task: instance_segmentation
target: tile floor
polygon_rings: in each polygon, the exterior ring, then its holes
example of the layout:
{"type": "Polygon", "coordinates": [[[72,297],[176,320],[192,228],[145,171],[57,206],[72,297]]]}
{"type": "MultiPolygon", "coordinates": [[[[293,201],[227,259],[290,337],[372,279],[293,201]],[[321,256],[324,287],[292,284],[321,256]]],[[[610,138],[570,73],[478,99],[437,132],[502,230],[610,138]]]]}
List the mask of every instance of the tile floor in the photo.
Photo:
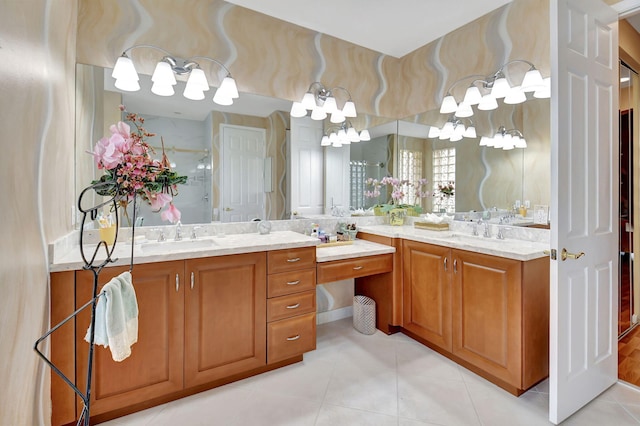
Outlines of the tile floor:
{"type": "MultiPolygon", "coordinates": [[[[545,381],[517,399],[513,396],[402,334],[387,336],[380,332],[370,336],[360,334],[352,328],[351,318],[317,326],[317,351],[306,354],[303,362],[104,423],[109,426],[170,425],[266,425],[270,426],[291,425],[392,425],[396,426],[425,425],[484,425],[489,426],[548,425],[548,388],[545,381]]],[[[562,424],[568,425],[593,426],[616,425],[640,425],[640,389],[618,383],[562,424]]]]}

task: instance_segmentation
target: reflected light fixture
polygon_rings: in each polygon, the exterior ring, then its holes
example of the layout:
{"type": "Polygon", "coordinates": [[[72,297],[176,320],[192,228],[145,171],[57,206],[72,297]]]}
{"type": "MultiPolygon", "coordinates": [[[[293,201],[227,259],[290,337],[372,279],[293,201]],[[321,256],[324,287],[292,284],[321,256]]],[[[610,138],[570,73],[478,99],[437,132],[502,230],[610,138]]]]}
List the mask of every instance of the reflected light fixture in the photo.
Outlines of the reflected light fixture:
{"type": "Polygon", "coordinates": [[[358,132],[348,120],[338,125],[334,125],[330,126],[326,129],[321,141],[321,146],[327,146],[340,147],[343,145],[348,145],[352,143],[357,143],[361,141],[370,141],[370,136],[369,131],[365,129],[358,133],[358,132]]]}
{"type": "Polygon", "coordinates": [[[543,78],[539,70],[529,61],[517,59],[503,64],[498,70],[488,76],[478,75],[470,75],[457,80],[448,89],[440,107],[440,113],[447,114],[455,113],[456,117],[468,117],[473,116],[472,106],[476,106],[480,110],[493,110],[498,108],[497,99],[504,99],[504,104],[518,104],[527,101],[526,94],[532,92],[534,98],[550,98],[550,77],[543,78]],[[529,64],[529,70],[525,73],[520,85],[511,85],[505,73],[507,67],[519,63],[529,64]],[[470,79],[474,79],[466,90],[463,100],[459,104],[451,93],[455,87],[470,79]]]}
{"type": "Polygon", "coordinates": [[[236,84],[229,71],[221,62],[215,59],[203,56],[196,56],[185,59],[181,59],[174,56],[167,51],[159,47],[151,45],[135,45],[124,50],[122,54],[117,60],[111,76],[116,79],[115,87],[123,91],[135,91],[140,90],[139,77],[132,60],[126,53],[134,49],[145,48],[157,50],[163,53],[162,59],[157,63],[152,76],[153,85],[151,91],[155,94],[161,96],[174,96],[174,87],[177,83],[176,76],[188,76],[183,95],[186,99],[201,100],[205,98],[204,92],[210,90],[209,84],[205,74],[197,60],[203,60],[215,63],[226,73],[213,97],[213,101],[220,105],[231,105],[239,95],[236,84]]]}
{"type": "Polygon", "coordinates": [[[459,141],[463,138],[476,138],[477,136],[475,126],[472,120],[467,118],[468,122],[468,126],[465,126],[460,117],[453,115],[441,128],[430,126],[427,138],[437,138],[441,140],[449,140],[453,142],[459,141]]]}
{"type": "Polygon", "coordinates": [[[345,122],[346,118],[353,118],[357,116],[356,108],[349,91],[343,87],[336,87],[328,90],[321,82],[315,82],[310,85],[308,90],[299,102],[293,102],[290,113],[292,117],[303,117],[307,115],[307,111],[311,111],[311,118],[314,120],[323,120],[330,114],[332,123],[337,124],[345,122]],[[339,109],[334,93],[340,91],[344,91],[348,97],[341,110],[339,109]]]}
{"type": "Polygon", "coordinates": [[[515,148],[526,148],[527,144],[523,135],[519,130],[515,129],[507,130],[504,126],[500,126],[497,131],[492,137],[482,136],[479,145],[481,146],[492,147],[504,150],[511,150],[515,148]]]}

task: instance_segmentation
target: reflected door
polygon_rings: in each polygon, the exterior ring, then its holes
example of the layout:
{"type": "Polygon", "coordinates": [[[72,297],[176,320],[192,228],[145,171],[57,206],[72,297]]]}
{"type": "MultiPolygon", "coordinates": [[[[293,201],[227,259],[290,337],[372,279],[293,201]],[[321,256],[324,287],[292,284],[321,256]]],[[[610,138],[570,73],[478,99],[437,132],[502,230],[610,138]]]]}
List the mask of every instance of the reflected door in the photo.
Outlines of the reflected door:
{"type": "Polygon", "coordinates": [[[265,129],[226,125],[222,123],[220,133],[222,138],[221,197],[221,221],[226,222],[238,222],[251,220],[255,218],[265,219],[264,164],[266,148],[265,129]]]}

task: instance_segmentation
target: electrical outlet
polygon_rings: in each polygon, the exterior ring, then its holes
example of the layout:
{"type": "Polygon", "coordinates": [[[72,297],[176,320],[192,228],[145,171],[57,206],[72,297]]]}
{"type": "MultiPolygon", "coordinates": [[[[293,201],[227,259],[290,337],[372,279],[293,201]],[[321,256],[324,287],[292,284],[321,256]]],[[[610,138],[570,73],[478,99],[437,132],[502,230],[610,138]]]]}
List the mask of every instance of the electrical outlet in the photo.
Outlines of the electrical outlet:
{"type": "Polygon", "coordinates": [[[524,203],[524,207],[528,209],[530,208],[530,202],[529,200],[525,200],[524,203]]]}

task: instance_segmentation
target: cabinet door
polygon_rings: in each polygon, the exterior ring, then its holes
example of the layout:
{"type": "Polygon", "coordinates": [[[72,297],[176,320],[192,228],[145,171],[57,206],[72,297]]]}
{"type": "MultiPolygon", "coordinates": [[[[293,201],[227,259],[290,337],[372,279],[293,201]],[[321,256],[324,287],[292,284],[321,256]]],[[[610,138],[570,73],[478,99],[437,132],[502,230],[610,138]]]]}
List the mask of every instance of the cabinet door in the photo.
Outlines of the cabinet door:
{"type": "Polygon", "coordinates": [[[185,294],[185,386],[189,387],[209,382],[266,365],[266,253],[252,253],[246,254],[189,260],[185,262],[189,284],[185,294]]]}
{"type": "MultiPolygon", "coordinates": [[[[91,414],[95,415],[132,405],[182,389],[183,385],[183,348],[184,312],[183,285],[176,287],[176,277],[183,283],[184,261],[135,265],[132,275],[139,310],[138,341],[132,347],[132,354],[120,363],[112,360],[110,349],[95,345],[91,399],[91,414]]],[[[83,340],[90,321],[90,307],[77,316],[76,344],[77,348],[77,381],[81,390],[85,390],[88,353],[88,344],[83,340]]],[[[78,271],[76,277],[76,303],[78,308],[92,298],[93,274],[89,271],[78,271]]],[[[100,273],[100,288],[114,277],[128,269],[124,267],[106,268],[100,273]]],[[[78,404],[78,411],[82,410],[82,404],[78,404]]]]}
{"type": "Polygon", "coordinates": [[[404,328],[429,342],[451,352],[452,343],[451,326],[451,287],[449,270],[451,266],[449,248],[404,240],[403,245],[403,255],[404,281],[403,298],[404,302],[403,315],[404,328]]]}
{"type": "Polygon", "coordinates": [[[454,354],[480,368],[492,375],[520,388],[521,376],[521,262],[514,260],[458,250],[453,250],[453,257],[455,264],[453,292],[453,330],[454,334],[453,349],[454,354]]]}

